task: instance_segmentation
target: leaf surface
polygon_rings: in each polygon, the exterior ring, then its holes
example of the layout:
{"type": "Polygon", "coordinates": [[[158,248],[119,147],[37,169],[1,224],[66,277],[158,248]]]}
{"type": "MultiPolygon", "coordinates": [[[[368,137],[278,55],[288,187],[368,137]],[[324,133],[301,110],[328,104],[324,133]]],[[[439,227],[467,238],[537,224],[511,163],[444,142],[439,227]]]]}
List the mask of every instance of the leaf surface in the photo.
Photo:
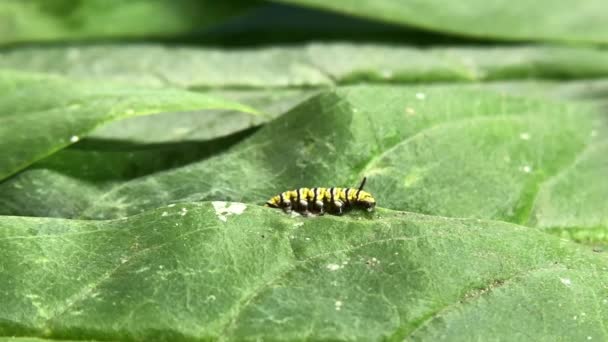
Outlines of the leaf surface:
{"type": "Polygon", "coordinates": [[[314,43],[300,46],[232,49],[167,47],[149,44],[131,45],[103,45],[60,47],[33,47],[9,50],[0,54],[0,67],[56,74],[76,79],[109,81],[158,87],[169,86],[200,89],[234,88],[325,87],[334,84],[347,84],[361,82],[384,83],[416,83],[445,81],[466,82],[538,78],[543,79],[571,79],[608,77],[608,51],[588,47],[542,46],[535,45],[482,47],[478,46],[419,48],[385,44],[314,43]]]}
{"type": "Polygon", "coordinates": [[[369,177],[369,190],[373,192],[383,207],[447,216],[484,218],[526,223],[539,184],[568,166],[594,141],[592,134],[603,134],[601,117],[586,107],[555,104],[500,96],[488,92],[461,90],[450,87],[417,88],[360,86],[342,89],[317,96],[297,107],[289,113],[272,122],[226,154],[178,169],[125,183],[102,197],[85,215],[94,217],[121,216],[177,200],[225,199],[261,202],[275,193],[300,186],[355,186],[364,175],[369,177]],[[138,198],[145,198],[148,203],[144,204],[138,198]],[[115,205],[127,201],[129,205],[115,205]]]}
{"type": "Polygon", "coordinates": [[[344,2],[331,2],[319,0],[278,0],[279,2],[325,9],[348,15],[352,15],[397,24],[416,27],[438,32],[488,39],[517,40],[527,41],[536,40],[604,43],[608,42],[608,29],[605,23],[608,19],[608,15],[604,9],[605,3],[601,0],[589,0],[578,3],[576,7],[568,0],[544,0],[531,2],[521,1],[514,2],[506,0],[489,1],[447,2],[439,0],[416,0],[402,1],[380,0],[359,0],[344,2]]]}
{"type": "Polygon", "coordinates": [[[246,8],[250,5],[236,1],[224,2],[193,0],[172,1],[168,0],[140,0],[136,1],[104,0],[70,1],[62,0],[4,0],[0,4],[0,44],[36,41],[61,40],[75,40],[109,38],[164,36],[187,33],[194,30],[204,28],[246,8]]]}
{"type": "Polygon", "coordinates": [[[110,84],[75,82],[63,78],[5,70],[0,72],[0,93],[4,94],[0,101],[0,134],[3,138],[0,142],[0,149],[5,152],[0,164],[0,180],[5,178],[41,159],[79,140],[95,128],[107,122],[124,118],[163,112],[211,109],[238,110],[255,114],[255,110],[241,104],[210,96],[179,90],[167,89],[160,91],[156,89],[125,87],[110,84]]]}
{"type": "Polygon", "coordinates": [[[576,176],[563,179],[601,183],[606,158],[601,151],[606,129],[606,118],[587,106],[560,104],[498,95],[491,92],[446,86],[416,87],[357,86],[345,88],[315,96],[235,145],[225,153],[185,164],[177,164],[174,169],[133,178],[120,176],[104,187],[88,184],[95,176],[81,170],[80,162],[71,162],[68,156],[62,170],[60,158],[44,163],[0,185],[5,213],[39,216],[106,218],[126,216],[169,203],[206,200],[234,200],[261,203],[276,193],[301,186],[355,186],[364,175],[369,177],[368,187],[383,207],[444,216],[495,219],[545,228],[606,228],[602,197],[607,193],[603,186],[591,186],[592,192],[586,195],[577,191],[581,186],[571,186],[557,191],[563,174],[575,172],[576,176]],[[594,161],[585,170],[571,169],[572,165],[588,159],[594,161]],[[576,198],[584,209],[566,208],[569,198],[576,198]],[[69,196],[60,194],[65,186],[71,189],[69,196]],[[52,185],[39,189],[40,181],[52,185]],[[591,158],[586,157],[590,151],[596,151],[591,158]]]}
{"type": "Polygon", "coordinates": [[[350,215],[342,217],[292,218],[277,210],[239,203],[214,202],[210,203],[182,203],[116,221],[79,221],[59,219],[4,217],[0,221],[0,273],[5,280],[1,284],[0,331],[2,335],[37,336],[68,339],[77,335],[81,338],[135,340],[154,337],[178,340],[208,339],[253,340],[271,337],[289,340],[313,339],[374,340],[385,338],[433,339],[440,334],[478,339],[518,336],[532,338],[603,339],[608,337],[602,323],[607,319],[605,259],[572,244],[528,228],[496,222],[453,219],[382,210],[372,215],[350,215]],[[466,328],[481,318],[487,324],[466,328]]]}

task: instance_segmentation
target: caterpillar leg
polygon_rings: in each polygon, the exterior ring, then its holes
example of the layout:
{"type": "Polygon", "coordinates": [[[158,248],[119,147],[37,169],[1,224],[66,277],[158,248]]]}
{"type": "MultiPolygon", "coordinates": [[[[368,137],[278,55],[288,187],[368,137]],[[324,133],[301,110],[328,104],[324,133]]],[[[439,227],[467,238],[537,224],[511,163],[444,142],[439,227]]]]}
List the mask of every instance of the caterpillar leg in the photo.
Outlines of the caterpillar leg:
{"type": "Polygon", "coordinates": [[[314,205],[314,207],[318,210],[318,214],[320,215],[324,215],[325,214],[324,209],[324,203],[321,201],[316,201],[314,205]]]}
{"type": "Polygon", "coordinates": [[[290,214],[292,211],[292,206],[290,202],[285,202],[282,207],[282,209],[283,209],[285,213],[290,214]]]}
{"type": "Polygon", "coordinates": [[[302,215],[305,216],[309,216],[310,214],[308,206],[308,202],[304,199],[301,199],[299,203],[299,209],[302,215]]]}
{"type": "Polygon", "coordinates": [[[342,201],[338,200],[336,200],[335,202],[334,200],[334,205],[337,211],[338,216],[343,214],[343,209],[344,203],[342,201]]]}

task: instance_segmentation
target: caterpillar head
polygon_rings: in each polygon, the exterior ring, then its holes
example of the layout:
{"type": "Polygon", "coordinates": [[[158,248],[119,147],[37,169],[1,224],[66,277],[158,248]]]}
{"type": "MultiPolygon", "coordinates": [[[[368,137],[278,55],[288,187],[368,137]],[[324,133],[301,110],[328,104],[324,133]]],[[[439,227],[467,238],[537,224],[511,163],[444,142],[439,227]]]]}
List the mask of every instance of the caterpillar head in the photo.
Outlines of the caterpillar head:
{"type": "Polygon", "coordinates": [[[369,193],[364,191],[360,191],[357,201],[360,206],[364,208],[369,212],[373,211],[376,205],[376,202],[373,196],[369,193]]]}
{"type": "Polygon", "coordinates": [[[375,207],[376,203],[375,199],[374,198],[371,194],[367,192],[362,190],[365,185],[367,177],[364,177],[358,189],[357,198],[357,203],[364,208],[369,212],[373,211],[375,207]]]}

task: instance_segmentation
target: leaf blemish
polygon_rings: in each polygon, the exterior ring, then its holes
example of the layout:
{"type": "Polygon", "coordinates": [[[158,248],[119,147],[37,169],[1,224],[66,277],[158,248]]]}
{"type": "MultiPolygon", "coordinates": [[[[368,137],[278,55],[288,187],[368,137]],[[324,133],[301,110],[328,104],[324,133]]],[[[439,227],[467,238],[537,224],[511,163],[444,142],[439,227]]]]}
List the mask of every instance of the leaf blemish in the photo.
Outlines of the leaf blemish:
{"type": "Polygon", "coordinates": [[[144,267],[143,267],[135,271],[135,273],[141,273],[146,271],[150,269],[150,267],[146,266],[144,267]]]}
{"type": "Polygon", "coordinates": [[[386,79],[389,79],[393,77],[393,71],[388,69],[385,69],[381,71],[381,76],[386,79]]]}
{"type": "Polygon", "coordinates": [[[529,140],[530,138],[530,134],[527,132],[522,132],[520,135],[520,139],[525,140],[529,140]]]}
{"type": "Polygon", "coordinates": [[[485,287],[476,288],[470,291],[466,294],[464,296],[461,301],[462,302],[470,301],[483,295],[501,286],[505,283],[505,280],[501,279],[497,279],[493,281],[490,284],[485,287]]]}
{"type": "Polygon", "coordinates": [[[339,300],[335,301],[335,309],[336,311],[340,311],[343,304],[343,302],[339,300]]]}
{"type": "Polygon", "coordinates": [[[380,262],[377,258],[373,257],[372,258],[367,260],[365,263],[369,266],[377,266],[380,262]]]}
{"type": "Polygon", "coordinates": [[[340,270],[338,269],[342,268],[344,267],[337,264],[328,264],[326,267],[328,270],[333,271],[340,270]]]}
{"type": "Polygon", "coordinates": [[[213,201],[212,204],[214,208],[216,214],[221,221],[227,222],[227,216],[232,215],[239,215],[243,213],[247,207],[244,203],[231,203],[220,201],[213,201]]]}
{"type": "Polygon", "coordinates": [[[561,283],[568,287],[570,287],[572,284],[571,280],[568,278],[560,278],[561,283]]]}

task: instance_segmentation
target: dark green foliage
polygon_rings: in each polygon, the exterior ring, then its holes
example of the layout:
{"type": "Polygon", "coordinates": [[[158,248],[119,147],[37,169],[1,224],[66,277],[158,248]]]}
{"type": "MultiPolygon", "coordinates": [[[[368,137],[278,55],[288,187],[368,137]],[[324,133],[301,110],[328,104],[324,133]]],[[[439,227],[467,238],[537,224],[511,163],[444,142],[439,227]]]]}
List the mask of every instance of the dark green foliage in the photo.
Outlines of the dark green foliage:
{"type": "Polygon", "coordinates": [[[0,4],[0,120],[0,341],[87,340],[225,340],[469,341],[474,340],[602,341],[607,339],[608,301],[605,248],[608,244],[608,53],[605,48],[581,43],[608,42],[606,7],[598,0],[571,3],[563,1],[511,2],[368,1],[332,2],[308,0],[281,1],[294,6],[242,1],[143,0],[133,1],[6,0],[0,4]],[[306,186],[357,186],[364,175],[378,203],[376,212],[306,218],[261,206],[269,197],[281,191],[306,186]],[[330,26],[375,27],[350,16],[370,19],[387,31],[369,31],[365,37],[381,37],[390,30],[391,39],[365,42],[355,33],[342,36],[330,26]],[[265,33],[269,25],[282,38],[306,32],[328,41],[274,45],[265,33]],[[328,26],[314,20],[298,29],[296,17],[321,15],[324,8],[334,11],[328,26]],[[278,10],[273,22],[254,13],[278,10]],[[526,41],[525,45],[498,44],[505,40],[526,41]],[[252,17],[230,18],[253,8],[252,17]],[[452,35],[478,37],[475,43],[452,35]],[[567,45],[538,43],[542,41],[578,43],[567,45]],[[411,26],[432,31],[418,34],[411,26]],[[298,6],[318,8],[301,12],[298,6]]]}

